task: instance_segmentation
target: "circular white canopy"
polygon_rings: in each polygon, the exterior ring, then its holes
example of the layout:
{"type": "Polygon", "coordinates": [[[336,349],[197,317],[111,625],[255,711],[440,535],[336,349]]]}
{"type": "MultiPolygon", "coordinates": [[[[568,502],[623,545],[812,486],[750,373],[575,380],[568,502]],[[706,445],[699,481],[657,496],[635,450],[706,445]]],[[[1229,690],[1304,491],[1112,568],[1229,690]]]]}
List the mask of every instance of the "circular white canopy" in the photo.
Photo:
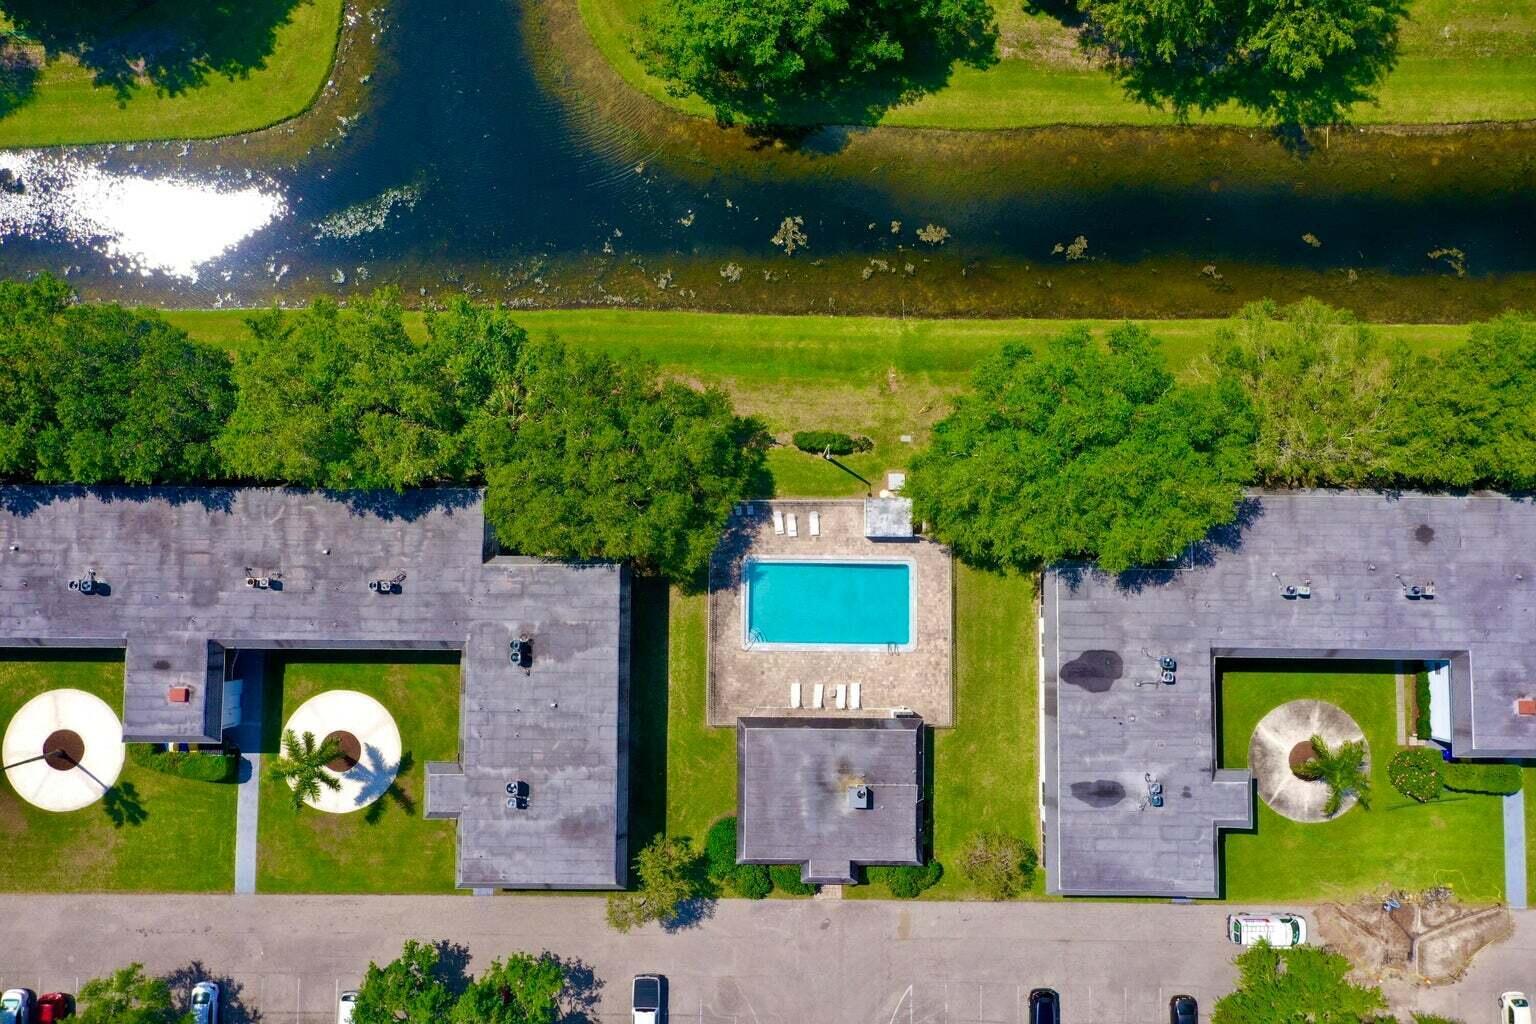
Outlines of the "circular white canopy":
{"type": "Polygon", "coordinates": [[[100,799],[119,777],[125,757],[121,722],[109,705],[98,696],[76,689],[56,689],[37,695],[20,708],[8,724],[0,750],[11,787],[26,801],[49,812],[66,812],[81,809],[100,799]],[[43,757],[53,737],[53,748],[72,747],[71,753],[48,760],[43,757]],[[61,742],[59,735],[74,734],[61,742]]]}
{"type": "MultiPolygon", "coordinates": [[[[1256,781],[1259,796],[1272,810],[1285,817],[1305,824],[1333,820],[1323,812],[1330,792],[1325,782],[1301,780],[1292,771],[1289,760],[1292,750],[1315,735],[1321,737],[1333,749],[1345,742],[1365,740],[1364,733],[1352,717],[1336,705],[1319,700],[1303,699],[1289,702],[1272,709],[1259,722],[1250,741],[1249,768],[1256,781]]],[[[1340,817],[1358,802],[1354,794],[1347,794],[1333,818],[1340,817]]],[[[1371,765],[1367,748],[1366,769],[1371,765]]]]}
{"type": "Polygon", "coordinates": [[[396,723],[384,705],[372,697],[356,691],[336,690],[319,694],[299,705],[284,727],[298,736],[310,731],[318,743],[333,732],[348,732],[360,742],[361,756],[357,764],[346,773],[326,772],[341,781],[341,787],[338,791],[322,787],[319,798],[304,801],[312,808],[330,813],[348,813],[368,806],[386,793],[395,781],[401,760],[402,742],[396,723]]]}

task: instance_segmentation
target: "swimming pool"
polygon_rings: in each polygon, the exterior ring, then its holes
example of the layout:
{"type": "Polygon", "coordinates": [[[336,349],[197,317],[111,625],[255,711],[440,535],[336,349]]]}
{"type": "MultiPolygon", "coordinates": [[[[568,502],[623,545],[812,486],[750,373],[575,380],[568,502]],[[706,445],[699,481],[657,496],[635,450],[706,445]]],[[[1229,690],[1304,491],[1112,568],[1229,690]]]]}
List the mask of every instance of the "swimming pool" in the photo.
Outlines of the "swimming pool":
{"type": "Polygon", "coordinates": [[[914,644],[915,598],[914,565],[909,559],[853,560],[779,559],[748,557],[743,567],[743,645],[751,648],[842,648],[911,650],[914,644]]]}

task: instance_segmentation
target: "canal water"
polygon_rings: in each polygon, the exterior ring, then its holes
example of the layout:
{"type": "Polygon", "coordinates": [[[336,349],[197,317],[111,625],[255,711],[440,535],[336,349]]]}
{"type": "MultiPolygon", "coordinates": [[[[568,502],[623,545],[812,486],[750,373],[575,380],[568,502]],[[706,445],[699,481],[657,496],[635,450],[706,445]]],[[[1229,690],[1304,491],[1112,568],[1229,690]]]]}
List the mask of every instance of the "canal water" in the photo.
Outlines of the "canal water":
{"type": "Polygon", "coordinates": [[[626,90],[577,34],[573,0],[393,0],[347,29],[373,40],[365,67],[343,63],[335,74],[367,78],[358,109],[319,108],[302,121],[293,152],[262,139],[0,152],[0,163],[21,185],[0,192],[0,276],[63,272],[87,295],[181,306],[258,305],[399,284],[410,300],[435,301],[458,292],[520,304],[969,315],[1216,315],[1251,297],[1316,294],[1374,316],[1432,320],[1480,316],[1510,305],[1536,306],[1536,130],[1497,127],[1436,136],[1338,132],[1303,152],[1256,131],[1049,130],[1000,134],[831,128],[791,142],[758,139],[678,116],[626,90]]]}

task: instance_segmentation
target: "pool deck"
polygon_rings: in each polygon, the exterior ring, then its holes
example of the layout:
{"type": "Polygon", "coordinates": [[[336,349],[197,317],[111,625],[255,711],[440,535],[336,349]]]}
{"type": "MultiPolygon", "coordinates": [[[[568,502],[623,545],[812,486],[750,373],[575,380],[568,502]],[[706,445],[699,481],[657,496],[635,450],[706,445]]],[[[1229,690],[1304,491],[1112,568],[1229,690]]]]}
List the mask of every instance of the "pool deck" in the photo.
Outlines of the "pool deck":
{"type": "Polygon", "coordinates": [[[893,709],[910,708],[936,728],[952,725],[953,572],[948,549],[926,538],[874,541],[865,536],[864,502],[857,500],[743,502],[712,560],[710,578],[708,719],[710,726],[731,727],[743,716],[885,716],[893,709]],[[916,592],[913,650],[785,649],[744,647],[742,568],[747,557],[904,560],[913,564],[916,592]],[[860,683],[862,709],[835,709],[834,686],[860,683]],[[797,519],[798,537],[774,533],[773,510],[797,519]],[[802,708],[789,708],[790,685],[801,682],[802,708]],[[809,536],[810,512],[820,514],[820,537],[809,536]],[[822,708],[811,707],[815,684],[824,685],[822,708]]]}

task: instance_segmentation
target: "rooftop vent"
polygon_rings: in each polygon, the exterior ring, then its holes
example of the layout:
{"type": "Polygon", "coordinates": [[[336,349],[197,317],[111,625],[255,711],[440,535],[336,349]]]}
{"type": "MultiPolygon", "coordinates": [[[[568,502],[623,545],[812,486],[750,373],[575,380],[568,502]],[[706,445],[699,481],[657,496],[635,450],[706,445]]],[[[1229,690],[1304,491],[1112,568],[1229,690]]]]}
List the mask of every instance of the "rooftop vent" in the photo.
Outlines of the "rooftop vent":
{"type": "Polygon", "coordinates": [[[1515,713],[1520,716],[1536,716],[1536,699],[1528,698],[1516,699],[1515,706],[1515,713]]]}
{"type": "Polygon", "coordinates": [[[848,787],[848,805],[850,809],[870,809],[872,805],[872,791],[870,787],[863,785],[857,785],[848,787]]]}

